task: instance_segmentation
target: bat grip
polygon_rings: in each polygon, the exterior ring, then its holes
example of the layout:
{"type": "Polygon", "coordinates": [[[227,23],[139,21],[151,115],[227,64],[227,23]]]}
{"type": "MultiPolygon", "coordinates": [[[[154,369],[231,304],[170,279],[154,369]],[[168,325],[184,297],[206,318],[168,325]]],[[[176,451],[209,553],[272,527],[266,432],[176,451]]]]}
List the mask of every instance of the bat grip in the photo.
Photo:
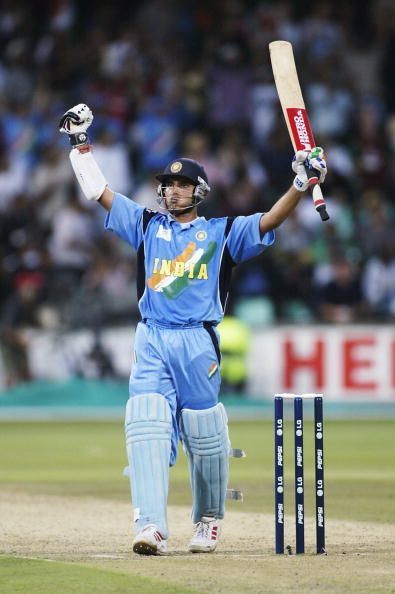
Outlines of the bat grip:
{"type": "Polygon", "coordinates": [[[314,204],[317,211],[320,215],[322,222],[329,220],[330,218],[327,212],[326,207],[325,201],[319,183],[319,179],[317,173],[313,172],[315,171],[307,169],[307,175],[309,179],[309,183],[312,191],[312,195],[314,204]]]}
{"type": "Polygon", "coordinates": [[[322,221],[324,222],[330,219],[330,217],[328,213],[327,214],[326,205],[324,204],[322,205],[317,207],[316,209],[317,211],[320,215],[322,221]]]}

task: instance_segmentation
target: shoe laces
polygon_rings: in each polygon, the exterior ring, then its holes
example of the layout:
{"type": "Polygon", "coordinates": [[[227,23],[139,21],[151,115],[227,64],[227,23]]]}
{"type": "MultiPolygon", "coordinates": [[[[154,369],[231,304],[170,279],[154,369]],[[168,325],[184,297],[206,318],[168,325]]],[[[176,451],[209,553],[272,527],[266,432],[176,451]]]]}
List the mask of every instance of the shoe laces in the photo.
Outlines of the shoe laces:
{"type": "Polygon", "coordinates": [[[210,524],[214,521],[214,517],[212,520],[206,521],[200,520],[196,525],[196,531],[195,533],[196,537],[200,537],[206,539],[209,537],[210,528],[210,524]]]}

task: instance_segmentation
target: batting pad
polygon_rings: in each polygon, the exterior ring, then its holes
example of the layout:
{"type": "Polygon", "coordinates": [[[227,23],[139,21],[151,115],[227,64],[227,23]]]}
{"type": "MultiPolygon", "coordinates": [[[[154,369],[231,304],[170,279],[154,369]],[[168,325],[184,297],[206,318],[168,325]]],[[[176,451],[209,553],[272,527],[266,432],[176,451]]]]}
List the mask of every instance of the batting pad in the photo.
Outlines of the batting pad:
{"type": "Polygon", "coordinates": [[[155,524],[163,537],[167,538],[168,534],[167,523],[167,505],[172,428],[172,419],[169,404],[162,395],[153,393],[130,397],[126,405],[125,423],[126,446],[129,465],[129,476],[131,488],[135,525],[138,533],[146,524],[155,524]]]}
{"type": "Polygon", "coordinates": [[[199,522],[202,516],[214,516],[220,519],[224,517],[226,495],[229,471],[228,459],[230,450],[230,446],[226,413],[223,405],[220,403],[212,408],[203,410],[183,409],[181,415],[181,434],[185,450],[188,456],[193,499],[192,518],[193,522],[199,522]]]}

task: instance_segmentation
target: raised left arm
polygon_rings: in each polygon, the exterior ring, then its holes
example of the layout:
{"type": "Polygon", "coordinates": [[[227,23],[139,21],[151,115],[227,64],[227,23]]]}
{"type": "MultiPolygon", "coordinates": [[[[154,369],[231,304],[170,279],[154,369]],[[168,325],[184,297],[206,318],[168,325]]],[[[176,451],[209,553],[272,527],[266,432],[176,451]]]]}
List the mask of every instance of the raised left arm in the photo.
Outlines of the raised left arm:
{"type": "Polygon", "coordinates": [[[293,184],[289,189],[260,220],[260,231],[262,235],[267,232],[276,228],[288,217],[298,204],[303,194],[309,187],[309,181],[306,168],[318,171],[320,175],[320,183],[324,182],[327,170],[323,151],[319,146],[310,152],[304,151],[298,151],[295,155],[292,165],[292,169],[296,174],[293,184]]]}
{"type": "Polygon", "coordinates": [[[259,226],[260,228],[261,235],[276,228],[288,217],[298,204],[303,194],[292,185],[283,196],[274,204],[272,208],[261,217],[259,226]]]}

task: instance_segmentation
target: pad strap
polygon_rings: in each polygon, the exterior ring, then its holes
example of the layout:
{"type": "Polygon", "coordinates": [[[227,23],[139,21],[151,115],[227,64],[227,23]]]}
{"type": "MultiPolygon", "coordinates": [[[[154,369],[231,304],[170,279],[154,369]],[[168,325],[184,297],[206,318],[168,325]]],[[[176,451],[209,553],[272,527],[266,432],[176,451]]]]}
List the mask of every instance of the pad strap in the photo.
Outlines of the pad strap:
{"type": "Polygon", "coordinates": [[[243,497],[244,499],[243,493],[242,491],[233,489],[227,489],[226,494],[226,499],[231,500],[239,501],[243,502],[243,497]]]}
{"type": "Polygon", "coordinates": [[[236,448],[232,448],[229,452],[229,456],[232,457],[237,458],[241,458],[246,457],[246,456],[245,452],[241,449],[236,448]]]}

